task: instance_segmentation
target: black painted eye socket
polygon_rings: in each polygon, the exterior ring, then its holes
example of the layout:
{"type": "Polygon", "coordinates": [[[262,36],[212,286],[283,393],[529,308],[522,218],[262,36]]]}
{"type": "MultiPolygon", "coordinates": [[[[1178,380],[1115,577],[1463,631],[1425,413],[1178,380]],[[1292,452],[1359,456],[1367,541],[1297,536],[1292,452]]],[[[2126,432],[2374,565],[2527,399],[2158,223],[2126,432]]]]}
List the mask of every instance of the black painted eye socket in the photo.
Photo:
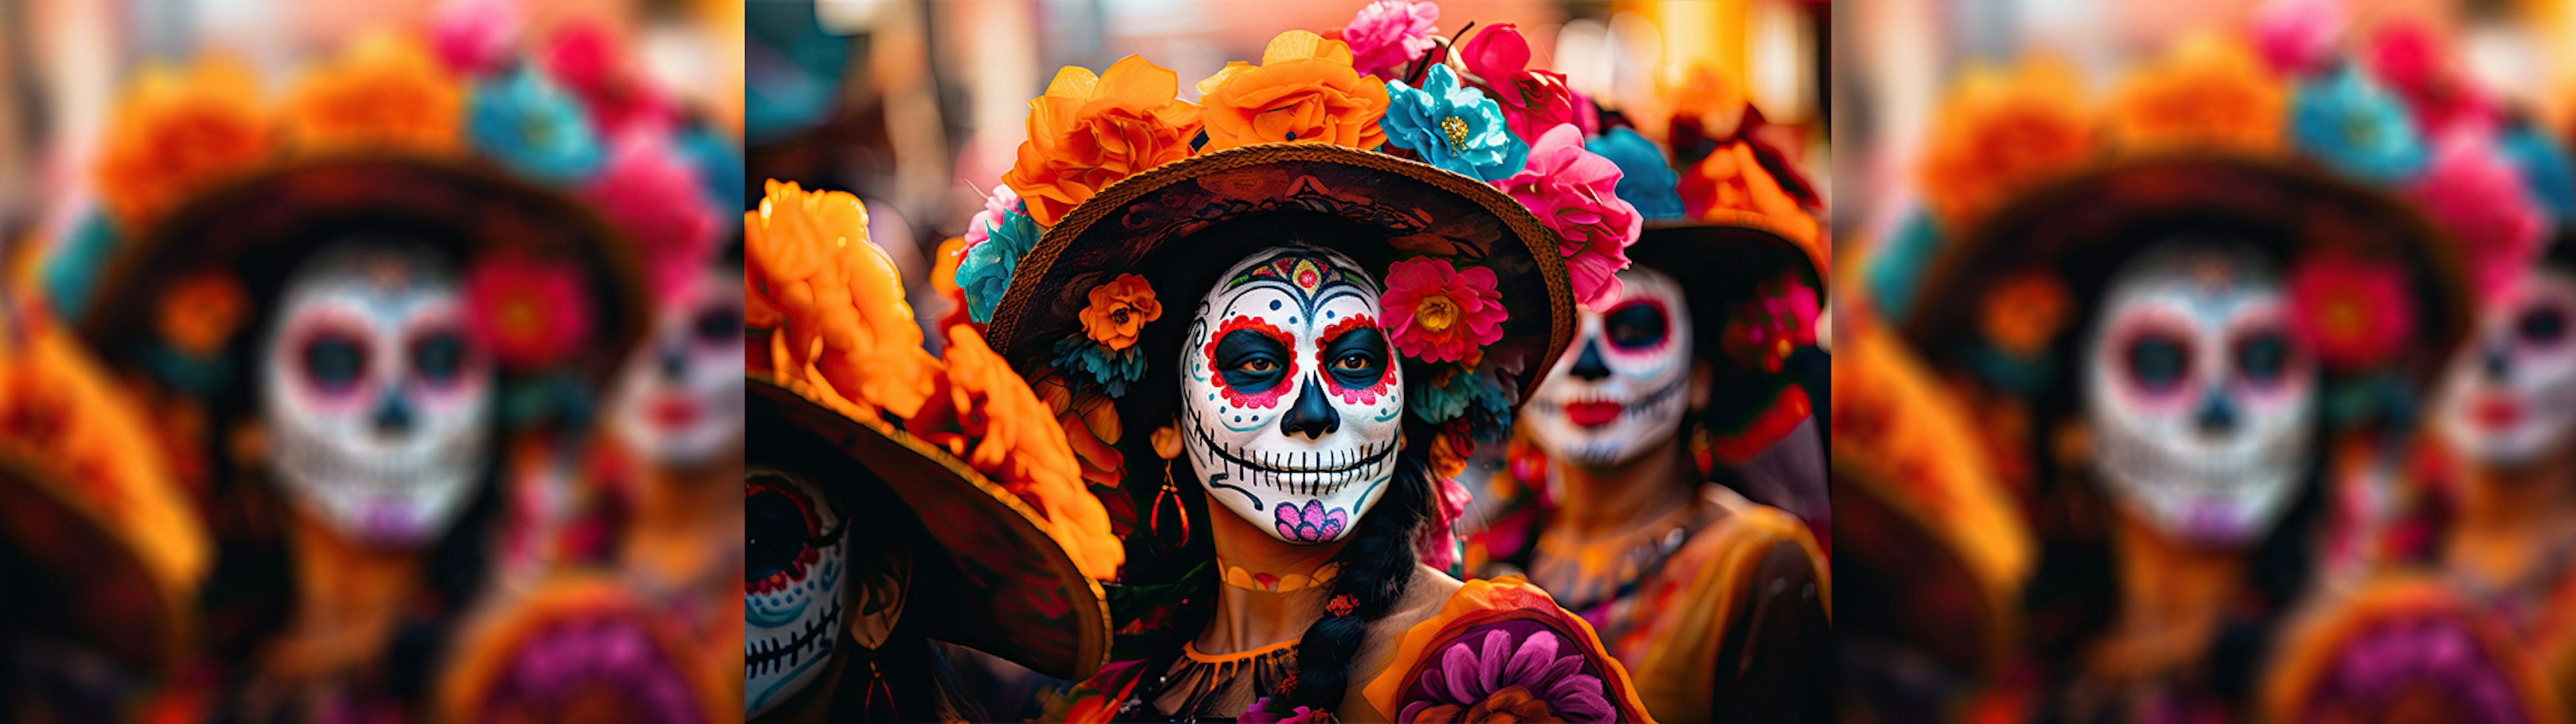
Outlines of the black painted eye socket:
{"type": "Polygon", "coordinates": [[[831,543],[826,531],[820,531],[805,507],[821,501],[802,500],[794,482],[775,475],[753,475],[746,480],[745,521],[746,546],[744,554],[746,583],[756,582],[792,568],[797,560],[810,548],[831,543]]]}
{"type": "Polygon", "coordinates": [[[2567,329],[2566,310],[2560,306],[2553,304],[2542,304],[2525,308],[2515,321],[2516,335],[2526,343],[2536,345],[2554,345],[2565,338],[2567,329]]]}
{"type": "Polygon", "coordinates": [[[1387,345],[1382,332],[1372,326],[1352,329],[1325,343],[1322,353],[1328,372],[1339,386],[1346,389],[1366,389],[1374,386],[1386,375],[1387,361],[1387,345]]]}
{"type": "Polygon", "coordinates": [[[2146,334],[2132,340],[2123,354],[2131,378],[2142,389],[2160,392],[2176,388],[2183,382],[2190,370],[2188,343],[2178,338],[2162,334],[2146,334]]]}
{"type": "Polygon", "coordinates": [[[327,332],[313,337],[304,343],[300,356],[307,375],[318,388],[332,392],[342,392],[354,388],[363,377],[367,365],[365,345],[355,337],[337,332],[327,332]]]}
{"type": "Polygon", "coordinates": [[[1605,335],[1612,345],[1623,350],[1637,350],[1651,348],[1663,342],[1669,333],[1669,319],[1659,304],[1634,302],[1614,308],[1603,316],[1605,335]]]}
{"type": "Polygon", "coordinates": [[[2259,383],[2276,382],[2286,374],[2290,359],[2290,339],[2285,332],[2274,330],[2254,334],[2237,341],[2234,351],[2235,365],[2248,381],[2259,383]]]}
{"type": "Polygon", "coordinates": [[[1264,333],[1249,329],[1238,329],[1227,333],[1219,341],[1212,362],[1227,387],[1241,393],[1255,394],[1269,390],[1287,377],[1286,367],[1291,352],[1276,339],[1264,333]]]}
{"type": "Polygon", "coordinates": [[[727,305],[707,309],[698,313],[691,325],[693,337],[701,343],[727,345],[737,342],[741,339],[743,326],[742,309],[738,306],[727,305]]]}
{"type": "Polygon", "coordinates": [[[410,351],[412,364],[424,381],[439,384],[452,382],[460,376],[465,366],[466,342],[463,333],[455,331],[440,331],[415,340],[410,351]]]}

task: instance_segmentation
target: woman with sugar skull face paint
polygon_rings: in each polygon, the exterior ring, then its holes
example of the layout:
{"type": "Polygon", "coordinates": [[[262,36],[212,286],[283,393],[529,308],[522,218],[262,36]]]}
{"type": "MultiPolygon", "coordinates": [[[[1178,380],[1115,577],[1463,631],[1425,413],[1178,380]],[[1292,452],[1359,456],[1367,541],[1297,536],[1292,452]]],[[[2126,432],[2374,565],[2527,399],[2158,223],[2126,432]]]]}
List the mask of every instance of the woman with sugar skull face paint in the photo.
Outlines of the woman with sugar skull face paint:
{"type": "Polygon", "coordinates": [[[2035,474],[2041,554],[2031,595],[2033,647],[2024,666],[2056,673],[2012,694],[2039,715],[2090,718],[2148,711],[2243,712],[2271,647],[2287,639],[2291,611],[2309,603],[2326,449],[2383,439],[2403,423],[2390,407],[2364,407],[2328,416],[2327,399],[2383,400],[2384,385],[2421,382],[2466,328],[2467,306],[2455,253],[2425,223],[2386,197],[2316,173],[2254,161],[2176,157],[2109,165],[2012,200],[1934,261],[1899,331],[1992,419],[2028,421],[1986,429],[1991,447],[2010,456],[1997,465],[2035,474]],[[2360,342],[2334,316],[2355,289],[2378,290],[2370,303],[2402,306],[2412,326],[2360,342]]]}
{"type": "MultiPolygon", "coordinates": [[[[1000,214],[977,217],[988,236],[963,248],[956,283],[986,340],[1041,392],[1126,541],[1116,661],[1055,699],[1044,720],[1428,721],[1509,716],[1530,720],[1649,721],[1622,669],[1583,622],[1519,579],[1459,583],[1452,525],[1468,498],[1453,480],[1477,442],[1498,443],[1520,400],[1573,334],[1573,299],[1605,294],[1621,248],[1634,239],[1635,210],[1606,196],[1616,168],[1562,213],[1602,223],[1571,231],[1604,249],[1575,249],[1518,199],[1476,179],[1511,177],[1523,160],[1508,148],[1531,143],[1468,108],[1445,120],[1461,147],[1490,143],[1510,168],[1451,167],[1375,152],[1386,96],[1455,81],[1449,68],[1396,84],[1352,70],[1345,44],[1293,30],[1272,42],[1264,63],[1298,62],[1361,106],[1318,106],[1308,129],[1266,121],[1237,127],[1284,77],[1236,68],[1201,84],[1206,107],[1177,101],[1177,76],[1136,57],[1119,61],[1102,75],[1068,67],[1038,102],[1000,214]],[[1084,155],[1094,133],[1173,139],[1175,146],[1116,144],[1134,158],[1084,155]],[[1121,89],[1150,121],[1075,100],[1089,87],[1121,89]],[[1424,682],[1472,680],[1510,660],[1556,662],[1454,688],[1424,682]],[[1566,256],[1601,275],[1576,279],[1566,256]],[[1190,149],[1202,126],[1215,141],[1190,149]]],[[[1559,126],[1524,155],[1551,165],[1589,164],[1574,126],[1559,126]]],[[[1525,183],[1574,183],[1542,172],[1525,183]]]]}
{"type": "Polygon", "coordinates": [[[1639,682],[1643,700],[1657,717],[1677,721],[1822,718],[1829,685],[1825,642],[1830,638],[1828,568],[1817,534],[1831,529],[1824,496],[1823,445],[1809,400],[1822,401],[1827,365],[1815,337],[1823,290],[1821,233],[1810,211],[1817,200],[1787,201],[1808,188],[1782,156],[1750,139],[1720,144],[1690,170],[1717,183],[1692,185],[1685,197],[1661,148],[1629,129],[1614,129],[1589,144],[1623,166],[1620,194],[1652,213],[1615,299],[1579,310],[1580,332],[1528,406],[1520,428],[1532,448],[1513,462],[1527,489],[1479,537],[1488,576],[1524,573],[1593,624],[1639,682]],[[1731,201],[1718,190],[1737,185],[1755,189],[1731,201]]]}
{"type": "Polygon", "coordinates": [[[1082,492],[1065,438],[1031,391],[963,326],[944,329],[945,357],[929,355],[893,264],[867,239],[866,213],[853,196],[772,181],[761,211],[745,214],[747,276],[741,299],[751,309],[746,461],[743,478],[742,716],[755,722],[990,720],[955,682],[943,643],[973,648],[1054,678],[1081,678],[1096,672],[1108,651],[1108,614],[1100,585],[1120,564],[1100,501],[1082,492]],[[775,293],[822,280],[843,285],[824,295],[775,293]],[[815,266],[781,263],[802,258],[831,260],[815,266]]]}
{"type": "Polygon", "coordinates": [[[219,620],[278,623],[215,627],[204,685],[224,687],[212,706],[239,716],[284,716],[334,698],[389,712],[425,707],[408,692],[425,690],[446,630],[481,597],[497,503],[491,488],[509,444],[523,434],[577,434],[555,418],[503,423],[500,402],[538,378],[578,386],[642,331],[635,271],[605,249],[612,241],[594,218],[551,192],[487,173],[426,162],[352,158],[285,165],[192,201],[149,228],[109,269],[99,288],[160,291],[92,299],[80,326],[84,340],[144,383],[145,396],[195,422],[161,431],[191,464],[182,469],[212,492],[222,546],[216,578],[240,582],[208,592],[219,620]],[[505,272],[569,295],[552,303],[579,307],[583,329],[546,329],[561,341],[535,351],[521,346],[490,315],[525,300],[496,291],[488,279],[505,272]],[[280,696],[234,699],[255,687],[280,696]]]}

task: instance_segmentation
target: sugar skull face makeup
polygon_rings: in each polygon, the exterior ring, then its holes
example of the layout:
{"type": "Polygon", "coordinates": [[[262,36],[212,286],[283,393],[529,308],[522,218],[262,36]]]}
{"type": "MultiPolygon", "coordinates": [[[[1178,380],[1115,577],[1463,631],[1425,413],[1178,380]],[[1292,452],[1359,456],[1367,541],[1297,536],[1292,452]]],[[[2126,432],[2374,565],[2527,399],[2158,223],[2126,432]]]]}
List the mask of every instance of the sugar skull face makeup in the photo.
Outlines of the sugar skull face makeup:
{"type": "Polygon", "coordinates": [[[1349,258],[1329,250],[1293,245],[1256,252],[1224,273],[1200,306],[1181,351],[1184,447],[1212,502],[1234,512],[1281,541],[1321,544],[1346,537],[1392,478],[1401,441],[1404,392],[1399,366],[1381,328],[1380,286],[1349,258]]]}
{"type": "Polygon", "coordinates": [[[2261,260],[2246,253],[2167,245],[2146,253],[2117,273],[2104,298],[2101,321],[2084,348],[2084,414],[2093,435],[2094,466],[2115,501],[2167,534],[2198,545],[2238,546],[2265,534],[2295,494],[2307,458],[2318,383],[2312,354],[2293,332],[2281,281],[2261,260]]]}
{"type": "Polygon", "coordinates": [[[1568,353],[1560,357],[1543,385],[1529,403],[1526,417],[1534,440],[1551,459],[1587,466],[1614,466],[1632,461],[1677,435],[1687,400],[1693,345],[1691,320],[1680,283],[1652,270],[1633,268],[1619,273],[1624,293],[1602,312],[1579,308],[1581,328],[1568,353]]]}
{"type": "Polygon", "coordinates": [[[2576,316],[2576,278],[2561,272],[2537,271],[2527,274],[2502,306],[2483,315],[2475,343],[2462,350],[2445,372],[2436,412],[2437,432],[2452,449],[2467,458],[2485,464],[2510,467],[2533,463],[2565,444],[2576,425],[2576,339],[2571,339],[2569,324],[2576,316]]]}
{"type": "Polygon", "coordinates": [[[495,386],[487,356],[467,330],[459,284],[439,261],[422,253],[369,246],[343,246],[327,250],[296,272],[283,289],[277,320],[262,347],[261,397],[273,464],[289,498],[343,534],[378,545],[422,545],[443,533],[467,500],[483,464],[495,386]]]}
{"type": "Polygon", "coordinates": [[[743,328],[739,268],[707,270],[669,300],[657,316],[652,343],[629,360],[622,371],[614,396],[613,430],[628,447],[664,465],[693,466],[720,459],[740,444],[745,418],[742,344],[743,328]]]}
{"type": "Polygon", "coordinates": [[[844,576],[848,554],[844,518],[816,482],[805,476],[754,464],[745,470],[745,701],[746,718],[759,716],[811,683],[826,669],[844,622],[844,576]]]}

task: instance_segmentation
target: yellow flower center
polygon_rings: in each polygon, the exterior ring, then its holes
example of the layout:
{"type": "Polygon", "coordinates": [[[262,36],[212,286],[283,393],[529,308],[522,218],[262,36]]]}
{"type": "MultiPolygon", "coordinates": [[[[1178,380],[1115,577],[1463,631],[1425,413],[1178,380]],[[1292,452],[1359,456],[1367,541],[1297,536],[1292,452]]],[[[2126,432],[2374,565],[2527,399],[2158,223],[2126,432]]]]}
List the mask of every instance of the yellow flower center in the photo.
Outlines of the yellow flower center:
{"type": "Polygon", "coordinates": [[[1461,311],[1452,299],[1446,296],[1431,296],[1423,299],[1417,306],[1415,312],[1415,322],[1427,331],[1434,333],[1445,332],[1458,321],[1461,311]]]}
{"type": "Polygon", "coordinates": [[[1453,149],[1463,149],[1466,143],[1469,130],[1468,124],[1461,118],[1457,116],[1446,116],[1439,124],[1447,136],[1453,149]]]}

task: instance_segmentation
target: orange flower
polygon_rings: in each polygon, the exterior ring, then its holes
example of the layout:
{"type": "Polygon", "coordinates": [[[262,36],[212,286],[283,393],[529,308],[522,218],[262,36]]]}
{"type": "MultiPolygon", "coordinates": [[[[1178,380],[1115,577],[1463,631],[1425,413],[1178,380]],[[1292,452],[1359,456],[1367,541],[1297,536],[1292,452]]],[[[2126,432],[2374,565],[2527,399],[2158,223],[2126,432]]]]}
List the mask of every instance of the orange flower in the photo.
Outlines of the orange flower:
{"type": "Polygon", "coordinates": [[[158,332],[178,350],[202,358],[218,351],[239,327],[246,314],[249,303],[247,294],[240,283],[227,274],[204,272],[191,275],[177,282],[162,295],[156,318],[158,332]]]}
{"type": "Polygon", "coordinates": [[[1151,286],[1143,277],[1133,274],[1122,274],[1111,282],[1092,289],[1089,293],[1089,305],[1078,314],[1088,338],[1113,350],[1124,350],[1135,344],[1142,326],[1159,318],[1162,309],[1151,286]]]}
{"type": "Polygon", "coordinates": [[[2082,88],[2072,71],[2059,63],[2042,60],[2008,73],[1989,68],[1968,72],[1937,115],[1916,172],[1928,208],[1950,229],[1962,229],[2032,184],[2077,169],[2089,161],[2096,148],[2094,121],[2085,105],[2082,88]]]}
{"type": "Polygon", "coordinates": [[[1097,76],[1080,66],[1061,68],[1044,95],[1032,100],[1026,139],[1018,148],[1016,163],[1002,178],[1027,204],[1030,217],[1041,226],[1053,226],[1063,214],[1111,184],[1129,175],[1189,156],[1189,145],[1200,130],[1200,108],[1177,99],[1178,83],[1175,73],[1131,54],[1097,76]]]}
{"type": "Polygon", "coordinates": [[[289,129],[303,150],[364,150],[391,147],[445,155],[459,148],[465,87],[418,40],[385,31],[362,36],[337,62],[313,70],[303,77],[288,103],[289,129]]]}
{"type": "Polygon", "coordinates": [[[2068,320],[2073,299],[2062,282],[2052,274],[2041,272],[2027,272],[2000,282],[1985,294],[1979,320],[1982,333],[2001,350],[2019,356],[2027,357],[2042,351],[2068,320]]]}
{"type": "Polygon", "coordinates": [[[1301,30],[1290,30],[1275,37],[1265,50],[1260,67],[1237,61],[1198,83],[1209,140],[1204,150],[1211,151],[1256,143],[1286,141],[1315,141],[1366,149],[1382,146],[1386,138],[1378,123],[1389,103],[1385,82],[1352,69],[1352,55],[1346,43],[1301,30]]]}
{"type": "Polygon", "coordinates": [[[1102,580],[1113,578],[1124,557],[1120,541],[1110,534],[1107,512],[1085,487],[1074,452],[1054,415],[1024,380],[970,328],[949,328],[944,381],[947,392],[906,423],[907,429],[924,440],[942,445],[1044,515],[1051,535],[1086,576],[1102,580]]]}
{"type": "Polygon", "coordinates": [[[2134,71],[2115,94],[2108,109],[2110,130],[2125,150],[2152,150],[2212,146],[2263,153],[2281,149],[2288,86],[2237,36],[2206,31],[2182,39],[2161,59],[2134,71]]]}
{"type": "Polygon", "coordinates": [[[246,67],[229,58],[213,58],[187,71],[164,67],[145,70],[128,91],[113,114],[93,170],[103,205],[128,234],[147,225],[194,193],[257,168],[271,156],[275,143],[257,82],[246,67]]]}
{"type": "Polygon", "coordinates": [[[793,182],[770,181],[758,211],[745,213],[746,270],[755,282],[749,290],[785,318],[779,332],[784,357],[776,366],[784,374],[802,374],[854,405],[860,415],[881,408],[900,417],[912,417],[935,390],[938,361],[922,349],[923,336],[904,297],[904,287],[891,261],[868,240],[865,209],[854,196],[844,192],[806,192],[793,182]]]}
{"type": "Polygon", "coordinates": [[[1739,140],[1718,149],[1681,175],[1679,193],[1691,207],[1706,204],[1706,208],[1694,208],[1689,211],[1702,220],[1732,223],[1770,231],[1800,244],[1802,249],[1815,245],[1821,227],[1757,160],[1749,142],[1739,140]]]}
{"type": "Polygon", "coordinates": [[[933,255],[934,263],[930,281],[932,291],[947,304],[948,308],[937,321],[938,328],[942,329],[971,322],[963,290],[956,282],[956,273],[963,258],[964,238],[952,237],[939,244],[933,255]]]}
{"type": "Polygon", "coordinates": [[[1107,400],[1093,395],[1075,395],[1061,375],[1050,374],[1032,383],[1031,387],[1054,413],[1081,467],[1082,477],[1088,484],[1110,488],[1121,487],[1124,475],[1123,457],[1115,447],[1121,435],[1121,424],[1114,405],[1107,400]]]}

